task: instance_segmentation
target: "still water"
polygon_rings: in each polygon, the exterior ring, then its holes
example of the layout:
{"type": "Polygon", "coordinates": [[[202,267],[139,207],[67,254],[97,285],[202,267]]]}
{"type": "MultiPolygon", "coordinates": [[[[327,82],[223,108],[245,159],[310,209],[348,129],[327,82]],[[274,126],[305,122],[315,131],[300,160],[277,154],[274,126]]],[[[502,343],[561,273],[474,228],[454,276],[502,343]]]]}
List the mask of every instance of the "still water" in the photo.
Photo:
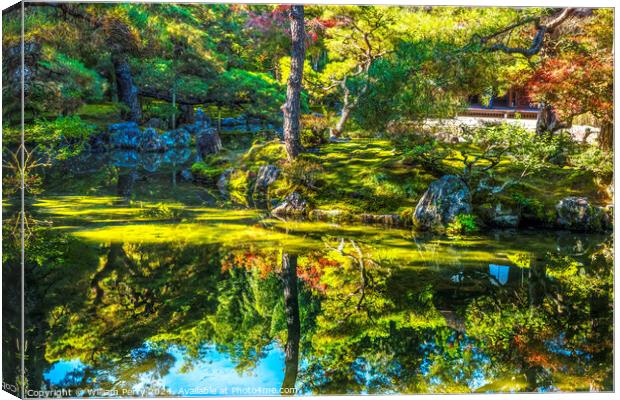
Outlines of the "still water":
{"type": "Polygon", "coordinates": [[[133,154],[95,155],[45,176],[46,191],[28,203],[32,218],[38,221],[27,242],[28,386],[33,390],[66,389],[72,396],[211,395],[248,395],[348,393],[458,393],[481,392],[612,390],[613,305],[611,236],[549,231],[497,231],[478,236],[454,237],[420,235],[407,230],[274,219],[259,210],[233,207],[208,189],[180,180],[179,172],[192,162],[192,154],[170,155],[167,159],[143,160],[133,154]]]}

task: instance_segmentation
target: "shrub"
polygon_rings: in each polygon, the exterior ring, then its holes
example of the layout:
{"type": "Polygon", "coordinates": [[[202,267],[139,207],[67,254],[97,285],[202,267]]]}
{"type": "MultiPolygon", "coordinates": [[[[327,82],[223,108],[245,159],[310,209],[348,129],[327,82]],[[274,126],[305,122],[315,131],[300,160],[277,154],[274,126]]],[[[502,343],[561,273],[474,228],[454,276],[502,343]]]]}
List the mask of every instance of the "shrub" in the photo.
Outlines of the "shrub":
{"type": "Polygon", "coordinates": [[[85,148],[91,135],[95,132],[96,126],[85,122],[78,116],[59,116],[55,120],[50,121],[39,119],[25,129],[25,142],[33,142],[51,158],[64,159],[77,155],[85,148]]]}
{"type": "Polygon", "coordinates": [[[283,175],[293,190],[301,188],[305,188],[318,191],[320,182],[320,174],[324,171],[321,165],[315,162],[303,158],[299,158],[291,162],[285,164],[282,170],[283,175]]]}
{"type": "Polygon", "coordinates": [[[476,216],[469,214],[460,214],[456,216],[455,220],[448,225],[446,232],[451,235],[469,234],[477,232],[479,230],[478,226],[476,222],[476,216]]]}
{"type": "Polygon", "coordinates": [[[570,161],[573,166],[585,170],[590,171],[597,177],[605,181],[610,181],[613,177],[613,154],[603,151],[597,147],[593,146],[588,146],[584,151],[578,152],[571,157],[570,161]]]}
{"type": "Polygon", "coordinates": [[[301,142],[304,147],[314,147],[327,142],[330,124],[329,118],[312,114],[307,114],[302,116],[301,121],[301,142]]]}

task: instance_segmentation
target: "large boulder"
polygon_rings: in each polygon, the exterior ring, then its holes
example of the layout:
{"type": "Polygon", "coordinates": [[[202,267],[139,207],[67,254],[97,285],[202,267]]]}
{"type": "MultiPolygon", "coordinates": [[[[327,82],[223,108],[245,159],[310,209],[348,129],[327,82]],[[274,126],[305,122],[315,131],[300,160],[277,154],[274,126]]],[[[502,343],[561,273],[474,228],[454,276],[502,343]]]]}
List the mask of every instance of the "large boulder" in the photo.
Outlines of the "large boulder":
{"type": "Polygon", "coordinates": [[[257,208],[267,208],[268,194],[269,186],[275,182],[279,176],[280,170],[272,164],[260,166],[259,170],[256,177],[252,197],[254,204],[257,208]]]}
{"type": "Polygon", "coordinates": [[[125,122],[121,123],[109,124],[108,130],[110,141],[110,145],[115,148],[134,149],[138,149],[140,142],[141,132],[136,122],[125,122]]]}
{"type": "Polygon", "coordinates": [[[163,151],[164,147],[162,142],[160,136],[154,128],[147,128],[140,134],[139,147],[138,145],[140,151],[149,152],[156,152],[163,151]]]}
{"type": "Polygon", "coordinates": [[[304,215],[307,211],[308,206],[306,201],[302,197],[298,192],[292,192],[276,207],[271,211],[272,215],[280,217],[289,216],[297,216],[304,215]]]}
{"type": "Polygon", "coordinates": [[[196,145],[198,153],[200,157],[204,157],[210,154],[215,154],[222,150],[222,145],[221,140],[217,132],[214,128],[207,128],[202,130],[197,134],[196,139],[196,145]]]}
{"type": "Polygon", "coordinates": [[[460,214],[469,214],[472,212],[471,199],[471,194],[469,189],[462,179],[453,175],[446,175],[431,184],[420,200],[415,209],[413,217],[414,226],[418,229],[423,230],[442,231],[460,214]]]}
{"type": "Polygon", "coordinates": [[[190,134],[187,130],[183,128],[178,129],[164,132],[160,138],[162,145],[165,149],[188,147],[191,143],[191,138],[190,134]]]}
{"type": "Polygon", "coordinates": [[[603,231],[611,228],[611,218],[607,210],[601,207],[592,205],[586,197],[568,197],[559,201],[556,206],[557,218],[556,222],[559,227],[575,231],[603,231]]]}

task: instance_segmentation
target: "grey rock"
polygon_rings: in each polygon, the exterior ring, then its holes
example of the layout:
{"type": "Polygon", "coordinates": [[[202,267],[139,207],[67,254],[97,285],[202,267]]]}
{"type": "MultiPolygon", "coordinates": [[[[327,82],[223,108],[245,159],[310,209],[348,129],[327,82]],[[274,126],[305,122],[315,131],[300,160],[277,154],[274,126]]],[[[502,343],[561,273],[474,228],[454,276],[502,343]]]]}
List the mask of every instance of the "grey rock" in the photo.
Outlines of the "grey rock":
{"type": "Polygon", "coordinates": [[[139,146],[138,146],[141,151],[148,152],[156,152],[164,150],[164,146],[161,139],[159,135],[154,128],[147,128],[140,134],[139,146]]]}
{"type": "Polygon", "coordinates": [[[193,176],[190,170],[189,169],[185,169],[180,172],[179,175],[181,178],[182,179],[186,181],[191,181],[193,180],[193,176]]]}
{"type": "Polygon", "coordinates": [[[228,186],[230,176],[234,170],[235,169],[229,168],[224,171],[220,176],[217,181],[216,185],[219,191],[222,195],[226,197],[229,195],[228,186]]]}
{"type": "Polygon", "coordinates": [[[191,143],[191,137],[189,132],[184,128],[180,128],[178,129],[164,132],[160,137],[161,143],[164,149],[180,148],[184,147],[188,147],[191,143]]]}
{"type": "Polygon", "coordinates": [[[307,211],[308,206],[306,201],[302,197],[299,193],[293,192],[285,197],[282,203],[281,203],[271,211],[272,216],[273,215],[282,217],[287,216],[299,216],[305,214],[307,211]]]}
{"type": "Polygon", "coordinates": [[[109,125],[108,129],[111,146],[116,148],[133,149],[138,149],[140,142],[141,132],[136,122],[124,122],[109,125]]]}
{"type": "Polygon", "coordinates": [[[166,125],[166,123],[160,119],[158,118],[151,118],[143,125],[150,128],[160,129],[164,129],[166,125]]]}
{"type": "Polygon", "coordinates": [[[416,228],[422,230],[442,231],[460,214],[468,214],[472,212],[471,199],[471,194],[469,189],[462,179],[453,175],[446,175],[431,184],[418,203],[415,209],[413,217],[413,223],[416,228]]]}
{"type": "Polygon", "coordinates": [[[611,228],[612,223],[610,215],[606,208],[592,205],[586,197],[568,197],[559,201],[556,206],[557,218],[556,222],[559,227],[576,231],[603,231],[611,228]]]}
{"type": "Polygon", "coordinates": [[[361,214],[360,217],[361,222],[367,224],[381,224],[387,226],[399,226],[403,225],[401,218],[398,214],[385,214],[381,215],[373,214],[361,214]]]}
{"type": "Polygon", "coordinates": [[[217,132],[214,128],[207,128],[202,130],[197,134],[196,139],[197,152],[200,157],[204,157],[210,154],[215,154],[222,150],[222,145],[221,140],[217,132]]]}

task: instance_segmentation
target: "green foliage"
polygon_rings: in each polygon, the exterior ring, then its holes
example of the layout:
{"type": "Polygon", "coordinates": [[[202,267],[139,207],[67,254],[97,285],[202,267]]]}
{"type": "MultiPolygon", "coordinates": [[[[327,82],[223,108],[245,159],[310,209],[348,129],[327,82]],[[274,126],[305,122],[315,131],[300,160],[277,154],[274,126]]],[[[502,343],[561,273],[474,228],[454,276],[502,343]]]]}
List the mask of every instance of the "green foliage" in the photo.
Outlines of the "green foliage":
{"type": "Polygon", "coordinates": [[[278,139],[265,142],[255,142],[252,146],[240,159],[241,164],[247,168],[253,170],[258,170],[259,165],[272,164],[277,164],[286,159],[286,151],[284,146],[278,139]]]}
{"type": "Polygon", "coordinates": [[[88,141],[92,135],[96,132],[96,126],[85,122],[78,116],[61,117],[51,121],[40,119],[25,128],[25,141],[28,143],[36,143],[37,147],[45,151],[48,157],[63,160],[79,154],[88,145],[88,141]]]}
{"type": "Polygon", "coordinates": [[[304,147],[314,147],[326,143],[329,135],[330,122],[329,118],[312,114],[304,114],[301,119],[301,142],[304,147]]]}
{"type": "Polygon", "coordinates": [[[587,146],[584,150],[578,151],[570,157],[570,161],[573,166],[591,172],[605,182],[610,182],[613,177],[613,153],[603,151],[597,147],[593,146],[587,146]]]}
{"type": "Polygon", "coordinates": [[[230,175],[228,187],[231,198],[236,202],[241,204],[248,205],[248,199],[251,193],[250,192],[251,187],[250,182],[249,172],[239,169],[235,169],[230,175]]]}
{"type": "Polygon", "coordinates": [[[224,172],[228,165],[228,162],[225,160],[216,157],[214,158],[209,158],[204,161],[197,162],[192,165],[191,170],[192,174],[196,180],[205,183],[213,185],[216,184],[221,174],[224,172]]]}
{"type": "Polygon", "coordinates": [[[448,224],[446,231],[449,235],[453,235],[470,234],[477,232],[479,229],[475,216],[470,214],[460,214],[455,217],[455,220],[448,224]]]}
{"type": "Polygon", "coordinates": [[[306,191],[315,191],[320,190],[321,180],[321,175],[324,171],[321,165],[313,161],[301,157],[283,165],[282,173],[291,191],[297,190],[306,191]]]}

